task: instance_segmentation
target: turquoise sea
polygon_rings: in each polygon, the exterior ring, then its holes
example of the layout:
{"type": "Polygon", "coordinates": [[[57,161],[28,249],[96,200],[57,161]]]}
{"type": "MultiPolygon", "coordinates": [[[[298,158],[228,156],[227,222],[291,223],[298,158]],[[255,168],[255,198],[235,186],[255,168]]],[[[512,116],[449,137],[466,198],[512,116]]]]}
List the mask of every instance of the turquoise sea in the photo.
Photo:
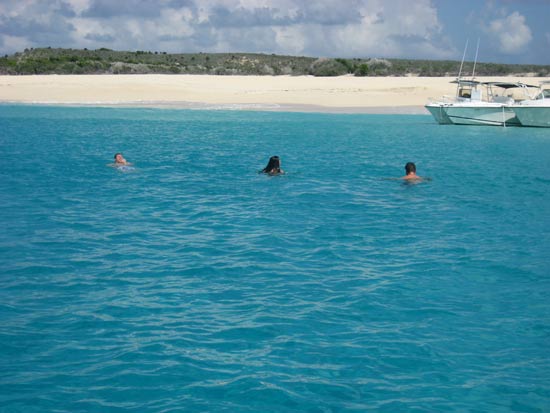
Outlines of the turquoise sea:
{"type": "Polygon", "coordinates": [[[550,129],[438,126],[429,115],[357,115],[2,105],[0,117],[0,412],[7,412],[471,412],[550,412],[550,129]],[[418,173],[432,180],[415,185],[385,178],[402,176],[407,161],[417,162],[418,173]],[[280,155],[286,175],[272,178],[258,173],[272,155],[280,155]],[[137,168],[124,173],[106,165],[120,152],[137,168]]]}

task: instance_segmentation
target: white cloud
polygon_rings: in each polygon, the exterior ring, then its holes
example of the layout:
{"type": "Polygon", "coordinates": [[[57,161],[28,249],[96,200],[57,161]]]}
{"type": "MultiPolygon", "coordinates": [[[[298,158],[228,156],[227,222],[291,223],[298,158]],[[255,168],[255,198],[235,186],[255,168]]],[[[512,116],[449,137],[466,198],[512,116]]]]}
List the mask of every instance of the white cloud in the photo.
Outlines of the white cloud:
{"type": "Polygon", "coordinates": [[[2,55],[7,54],[12,54],[16,52],[20,52],[27,48],[32,46],[31,42],[26,39],[20,37],[16,37],[7,35],[0,35],[0,46],[2,46],[2,55]]]}
{"type": "Polygon", "coordinates": [[[532,34],[530,29],[526,22],[525,17],[516,11],[504,18],[493,20],[489,25],[487,31],[498,43],[500,51],[507,54],[516,54],[525,51],[525,49],[532,39],[532,34]]]}
{"type": "Polygon", "coordinates": [[[342,2],[331,0],[308,2],[301,0],[283,0],[269,7],[273,2],[262,0],[208,0],[202,9],[207,15],[206,23],[223,19],[216,13],[221,13],[221,9],[231,4],[232,9],[224,9],[223,21],[234,28],[230,30],[218,27],[215,33],[221,42],[230,31],[240,33],[240,42],[235,34],[234,49],[245,50],[248,42],[254,45],[253,36],[258,36],[258,30],[253,30],[243,22],[249,21],[252,16],[261,14],[266,25],[263,29],[264,37],[275,36],[263,45],[273,48],[256,51],[324,56],[360,57],[365,56],[395,56],[448,58],[454,56],[456,51],[442,34],[442,27],[437,15],[437,11],[429,0],[419,0],[412,4],[407,0],[349,0],[343,8],[342,2]],[[268,10],[270,18],[265,15],[268,10]]]}
{"type": "Polygon", "coordinates": [[[278,46],[283,50],[288,51],[288,54],[294,55],[298,55],[303,54],[306,46],[304,37],[302,35],[300,28],[288,27],[284,27],[275,29],[275,41],[278,46]]]}
{"type": "MultiPolygon", "coordinates": [[[[318,0],[313,2],[308,0],[126,0],[115,2],[108,0],[2,0],[0,7],[0,33],[14,45],[26,44],[32,47],[48,46],[57,47],[106,47],[131,50],[154,50],[171,52],[222,51],[279,53],[319,56],[362,57],[366,56],[426,58],[450,58],[457,54],[443,34],[437,11],[431,0],[345,0],[318,0]]],[[[7,48],[4,40],[3,50],[13,51],[14,47],[7,48]]]]}
{"type": "Polygon", "coordinates": [[[81,13],[85,10],[88,9],[90,4],[91,0],[66,0],[66,3],[70,4],[70,5],[75,11],[76,12],[80,14],[81,13]]]}

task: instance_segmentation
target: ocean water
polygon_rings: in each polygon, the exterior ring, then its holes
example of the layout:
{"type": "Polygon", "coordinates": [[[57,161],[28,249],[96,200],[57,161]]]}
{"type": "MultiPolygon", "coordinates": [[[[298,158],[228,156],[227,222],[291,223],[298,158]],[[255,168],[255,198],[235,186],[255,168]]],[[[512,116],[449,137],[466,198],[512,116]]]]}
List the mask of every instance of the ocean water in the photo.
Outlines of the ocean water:
{"type": "Polygon", "coordinates": [[[550,412],[550,129],[438,126],[430,116],[353,115],[0,105],[0,412],[550,412]],[[432,180],[414,185],[386,178],[400,177],[407,161],[416,161],[419,174],[432,180]],[[272,155],[279,155],[288,174],[274,178],[257,173],[272,155]],[[107,166],[119,150],[136,168],[125,173],[107,166]]]}

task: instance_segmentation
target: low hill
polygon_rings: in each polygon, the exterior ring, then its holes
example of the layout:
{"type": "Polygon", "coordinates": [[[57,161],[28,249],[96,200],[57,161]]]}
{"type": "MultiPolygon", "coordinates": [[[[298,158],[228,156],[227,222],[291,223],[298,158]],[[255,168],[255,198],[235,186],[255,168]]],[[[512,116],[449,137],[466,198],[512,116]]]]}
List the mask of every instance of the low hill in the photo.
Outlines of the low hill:
{"type": "MultiPolygon", "coordinates": [[[[135,51],[115,51],[105,48],[94,50],[83,49],[35,48],[11,55],[0,56],[0,75],[54,74],[191,74],[238,75],[290,75],[337,76],[351,74],[358,76],[456,76],[460,62],[403,59],[356,58],[352,59],[334,58],[321,58],[242,53],[193,53],[171,54],[163,52],[135,51]]],[[[476,76],[504,76],[513,75],[550,76],[550,66],[515,64],[477,63],[476,76]]],[[[472,63],[465,63],[465,67],[472,67],[472,63]]]]}

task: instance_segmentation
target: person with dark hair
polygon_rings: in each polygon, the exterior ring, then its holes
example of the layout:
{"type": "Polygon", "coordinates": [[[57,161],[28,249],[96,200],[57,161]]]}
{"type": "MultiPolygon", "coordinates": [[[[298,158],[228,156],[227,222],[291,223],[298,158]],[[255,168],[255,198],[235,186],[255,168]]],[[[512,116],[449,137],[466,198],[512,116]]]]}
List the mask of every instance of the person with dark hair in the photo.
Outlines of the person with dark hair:
{"type": "Polygon", "coordinates": [[[281,161],[279,157],[280,156],[272,156],[269,160],[267,166],[260,172],[265,173],[271,175],[275,175],[284,174],[284,172],[281,168],[281,161]]]}
{"type": "Polygon", "coordinates": [[[420,176],[416,175],[416,165],[412,162],[408,162],[405,166],[406,175],[402,177],[402,179],[409,180],[419,180],[423,179],[420,176]]]}
{"type": "Polygon", "coordinates": [[[125,158],[123,157],[122,153],[116,153],[114,156],[114,162],[115,166],[127,166],[132,164],[128,162],[127,162],[125,158]]]}

